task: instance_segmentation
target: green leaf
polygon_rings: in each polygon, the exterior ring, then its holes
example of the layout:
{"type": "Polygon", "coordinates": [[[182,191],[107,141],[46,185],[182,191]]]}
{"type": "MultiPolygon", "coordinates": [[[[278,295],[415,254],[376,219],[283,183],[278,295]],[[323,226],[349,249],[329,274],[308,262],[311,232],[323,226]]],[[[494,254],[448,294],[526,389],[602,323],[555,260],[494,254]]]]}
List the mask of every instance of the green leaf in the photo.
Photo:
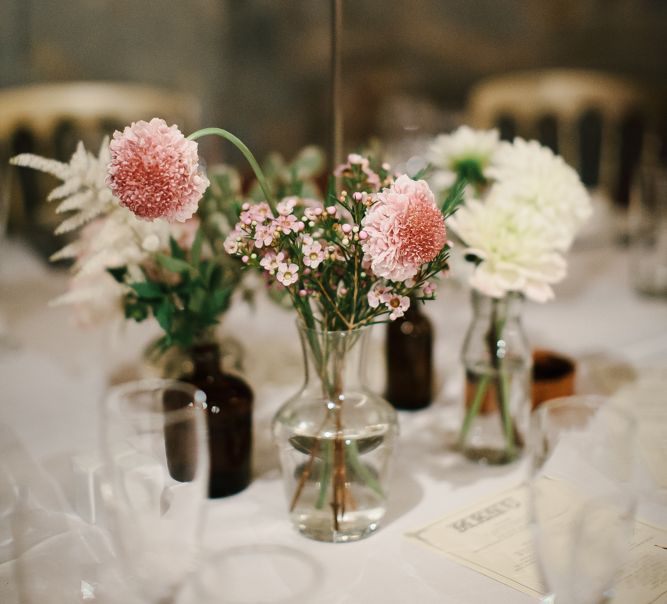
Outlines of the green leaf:
{"type": "Polygon", "coordinates": [[[464,192],[467,181],[463,178],[458,178],[452,187],[448,191],[442,206],[442,212],[446,218],[447,217],[454,213],[463,202],[464,200],[464,192]]]}
{"type": "Polygon", "coordinates": [[[172,257],[179,259],[184,260],[186,259],[186,255],[184,250],[180,246],[173,236],[171,236],[169,241],[170,245],[170,249],[172,257]]]}
{"type": "Polygon", "coordinates": [[[170,271],[178,273],[190,273],[194,269],[189,263],[184,260],[162,254],[156,254],[155,259],[161,266],[170,271]]]}
{"type": "Polygon", "coordinates": [[[200,226],[197,231],[195,238],[192,245],[191,252],[191,262],[192,266],[197,267],[199,263],[200,259],[201,253],[204,237],[204,229],[200,226]]]}
{"type": "Polygon", "coordinates": [[[171,303],[165,299],[158,307],[155,313],[155,317],[161,327],[165,332],[166,336],[171,339],[170,333],[174,309],[171,303]]]}
{"type": "Polygon", "coordinates": [[[191,312],[196,313],[200,313],[206,301],[207,296],[207,292],[202,288],[195,288],[191,295],[190,299],[188,303],[188,308],[191,312]]]}
{"type": "Polygon", "coordinates": [[[130,284],[131,289],[141,298],[154,299],[160,299],[164,294],[160,285],[154,282],[147,281],[145,282],[139,282],[130,284]]]}

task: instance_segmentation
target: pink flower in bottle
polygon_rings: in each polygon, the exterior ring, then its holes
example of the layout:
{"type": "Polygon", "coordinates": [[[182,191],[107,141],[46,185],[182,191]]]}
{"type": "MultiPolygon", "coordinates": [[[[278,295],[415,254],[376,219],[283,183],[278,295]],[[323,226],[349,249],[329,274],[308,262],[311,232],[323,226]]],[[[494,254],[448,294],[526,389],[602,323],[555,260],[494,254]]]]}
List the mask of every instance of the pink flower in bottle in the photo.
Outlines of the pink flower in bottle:
{"type": "Polygon", "coordinates": [[[363,220],[363,232],[367,234],[363,240],[364,259],[369,262],[372,270],[376,275],[394,281],[404,281],[415,276],[423,264],[432,261],[446,244],[446,232],[444,218],[437,206],[433,194],[425,181],[415,181],[402,174],[393,185],[374,196],[374,201],[363,220]]]}
{"type": "Polygon", "coordinates": [[[187,140],[176,126],[168,126],[164,120],[154,117],[150,122],[140,121],[133,123],[122,132],[116,131],[110,144],[111,160],[108,167],[107,184],[119,201],[139,218],[147,220],[164,219],[170,222],[185,222],[196,212],[200,200],[209,183],[208,179],[200,170],[196,142],[187,140]]]}

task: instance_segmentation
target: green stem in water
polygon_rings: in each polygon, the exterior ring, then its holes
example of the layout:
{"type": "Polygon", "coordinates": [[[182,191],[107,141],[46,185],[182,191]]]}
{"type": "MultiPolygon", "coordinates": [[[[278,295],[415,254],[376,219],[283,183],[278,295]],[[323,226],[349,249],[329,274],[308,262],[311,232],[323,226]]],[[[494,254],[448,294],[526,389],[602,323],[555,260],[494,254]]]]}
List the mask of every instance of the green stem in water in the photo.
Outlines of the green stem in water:
{"type": "Polygon", "coordinates": [[[322,456],[323,466],[320,478],[320,488],[318,498],[315,504],[316,509],[322,509],[326,499],[326,495],[331,476],[332,464],[332,440],[327,439],[322,450],[322,456]]]}
{"type": "Polygon", "coordinates": [[[475,396],[471,405],[466,414],[459,437],[459,446],[463,447],[472,423],[472,422],[479,412],[489,383],[489,375],[483,375],[477,385],[475,392],[475,396]]]}
{"type": "Polygon", "coordinates": [[[364,464],[360,461],[360,454],[356,442],[352,439],[346,451],[346,457],[350,466],[354,471],[370,489],[377,493],[380,497],[384,497],[384,493],[380,484],[364,464]]]}
{"type": "Polygon", "coordinates": [[[230,142],[240,150],[250,165],[271,208],[275,211],[275,201],[264,175],[258,163],[249,148],[237,137],[224,129],[212,127],[202,129],[198,130],[187,137],[188,140],[196,140],[204,136],[211,135],[217,135],[230,142]]]}

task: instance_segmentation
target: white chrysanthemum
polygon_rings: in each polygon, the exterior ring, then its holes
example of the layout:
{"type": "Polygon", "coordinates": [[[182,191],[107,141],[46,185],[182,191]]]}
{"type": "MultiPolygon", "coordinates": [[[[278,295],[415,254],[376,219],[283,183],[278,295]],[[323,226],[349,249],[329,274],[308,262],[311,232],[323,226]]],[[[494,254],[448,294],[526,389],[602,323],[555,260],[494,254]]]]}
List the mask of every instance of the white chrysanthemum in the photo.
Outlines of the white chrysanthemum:
{"type": "Polygon", "coordinates": [[[528,141],[518,138],[512,143],[502,143],[487,170],[487,175],[495,181],[493,195],[495,202],[507,204],[511,208],[521,207],[525,208],[530,207],[543,216],[545,225],[541,235],[551,240],[556,249],[564,251],[569,248],[578,229],[591,214],[592,209],[589,195],[575,170],[566,164],[563,159],[536,141],[528,141]]]}
{"type": "Polygon", "coordinates": [[[481,261],[475,268],[470,281],[471,286],[489,296],[500,298],[511,292],[519,292],[536,301],[543,302],[554,297],[551,285],[563,279],[566,273],[566,263],[563,257],[555,251],[552,242],[543,236],[545,225],[544,218],[530,207],[512,206],[506,203],[498,203],[492,193],[484,203],[471,199],[448,220],[448,225],[467,245],[466,253],[477,257],[481,261]]]}
{"type": "Polygon", "coordinates": [[[476,164],[480,174],[485,175],[486,170],[499,146],[499,135],[497,130],[476,130],[464,125],[450,134],[442,134],[437,136],[429,148],[427,158],[436,169],[433,179],[434,187],[439,190],[447,188],[454,183],[459,169],[464,162],[476,164]]]}

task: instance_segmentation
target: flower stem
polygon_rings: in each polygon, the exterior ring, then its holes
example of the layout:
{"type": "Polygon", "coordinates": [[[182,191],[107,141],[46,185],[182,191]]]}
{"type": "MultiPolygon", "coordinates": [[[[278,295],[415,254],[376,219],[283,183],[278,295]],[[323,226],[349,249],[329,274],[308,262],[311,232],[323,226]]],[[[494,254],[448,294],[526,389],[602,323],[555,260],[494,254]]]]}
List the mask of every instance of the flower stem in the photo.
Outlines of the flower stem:
{"type": "Polygon", "coordinates": [[[237,137],[224,129],[211,127],[198,130],[187,137],[188,140],[195,140],[207,135],[217,135],[229,141],[239,149],[249,163],[270,206],[275,210],[275,201],[264,175],[258,163],[249,148],[237,137]]]}
{"type": "Polygon", "coordinates": [[[489,375],[483,375],[477,385],[475,392],[475,396],[472,403],[465,416],[459,437],[459,445],[461,448],[465,445],[465,441],[473,420],[478,414],[485,396],[489,382],[489,375]]]}

